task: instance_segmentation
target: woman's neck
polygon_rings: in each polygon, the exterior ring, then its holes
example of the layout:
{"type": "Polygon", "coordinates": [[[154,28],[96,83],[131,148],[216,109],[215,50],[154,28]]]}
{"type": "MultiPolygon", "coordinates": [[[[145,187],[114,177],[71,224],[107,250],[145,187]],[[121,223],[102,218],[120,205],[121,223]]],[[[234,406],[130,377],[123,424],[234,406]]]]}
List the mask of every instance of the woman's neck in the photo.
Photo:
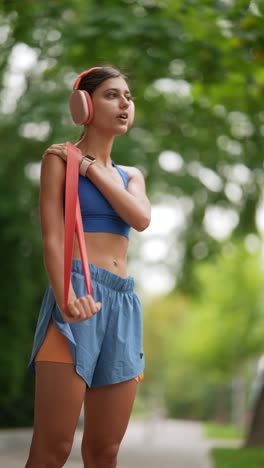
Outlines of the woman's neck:
{"type": "Polygon", "coordinates": [[[107,134],[98,133],[95,128],[87,128],[83,136],[76,144],[76,145],[81,151],[83,155],[89,155],[95,157],[102,165],[106,166],[111,164],[111,155],[114,138],[113,136],[105,135],[107,134]]]}

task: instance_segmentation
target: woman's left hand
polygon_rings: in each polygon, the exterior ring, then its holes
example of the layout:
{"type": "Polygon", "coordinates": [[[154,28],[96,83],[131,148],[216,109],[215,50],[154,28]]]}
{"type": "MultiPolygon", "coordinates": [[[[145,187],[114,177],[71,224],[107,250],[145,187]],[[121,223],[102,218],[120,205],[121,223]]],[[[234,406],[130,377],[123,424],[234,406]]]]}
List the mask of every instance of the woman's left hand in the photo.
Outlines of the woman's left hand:
{"type": "Polygon", "coordinates": [[[67,159],[67,144],[65,143],[61,143],[63,144],[54,144],[47,148],[43,154],[42,158],[43,158],[47,155],[55,155],[59,157],[65,161],[66,163],[67,159]]]}

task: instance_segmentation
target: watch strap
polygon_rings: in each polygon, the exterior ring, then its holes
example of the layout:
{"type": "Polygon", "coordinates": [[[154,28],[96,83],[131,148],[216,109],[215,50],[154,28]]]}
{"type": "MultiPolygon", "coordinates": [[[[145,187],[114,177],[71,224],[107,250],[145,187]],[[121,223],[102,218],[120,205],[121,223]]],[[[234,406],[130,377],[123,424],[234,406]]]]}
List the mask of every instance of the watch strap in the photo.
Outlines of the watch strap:
{"type": "Polygon", "coordinates": [[[94,164],[96,161],[96,159],[94,157],[90,156],[84,156],[81,161],[80,164],[79,171],[80,175],[84,176],[85,178],[88,169],[90,165],[94,164]]]}

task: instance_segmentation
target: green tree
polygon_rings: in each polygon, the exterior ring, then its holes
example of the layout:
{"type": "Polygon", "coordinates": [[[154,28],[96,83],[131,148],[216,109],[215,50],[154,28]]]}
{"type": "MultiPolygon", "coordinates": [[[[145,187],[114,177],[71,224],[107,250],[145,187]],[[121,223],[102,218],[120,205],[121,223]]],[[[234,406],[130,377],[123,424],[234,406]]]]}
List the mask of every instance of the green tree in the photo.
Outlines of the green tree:
{"type": "Polygon", "coordinates": [[[239,243],[231,243],[213,260],[200,265],[195,269],[199,287],[199,291],[191,320],[188,326],[188,333],[189,339],[188,350],[197,362],[202,362],[206,368],[217,369],[225,378],[230,377],[250,358],[258,356],[263,348],[263,338],[262,329],[264,324],[263,309],[264,298],[263,291],[264,275],[262,269],[260,248],[254,253],[249,253],[244,245],[239,243]]]}
{"type": "Polygon", "coordinates": [[[249,372],[249,364],[258,358],[263,352],[263,275],[259,250],[250,254],[242,243],[229,244],[214,260],[204,262],[195,268],[195,276],[198,286],[197,296],[183,299],[174,294],[164,301],[160,300],[147,307],[145,319],[146,349],[151,378],[161,380],[164,384],[165,401],[169,412],[174,416],[207,418],[218,417],[221,410],[223,419],[230,420],[231,412],[232,383],[238,378],[247,379],[249,372]]]}
{"type": "MultiPolygon", "coordinates": [[[[136,100],[137,114],[135,127],[128,136],[117,141],[115,147],[116,158],[125,164],[133,163],[143,168],[146,174],[149,194],[155,202],[168,193],[179,199],[190,197],[194,206],[182,235],[182,241],[186,247],[181,282],[189,289],[192,262],[201,252],[200,246],[202,241],[204,255],[212,253],[219,248],[218,243],[209,236],[203,222],[208,205],[232,210],[238,214],[237,233],[243,235],[255,229],[255,213],[262,194],[263,176],[260,149],[263,143],[263,103],[262,99],[264,80],[263,70],[264,56],[262,52],[263,33],[262,22],[263,2],[242,0],[237,2],[207,1],[171,1],[144,3],[140,1],[66,1],[62,9],[60,2],[38,2],[35,6],[30,2],[4,2],[2,58],[1,72],[3,77],[10,72],[10,55],[19,50],[18,46],[25,45],[36,55],[36,62],[25,73],[24,92],[17,102],[16,113],[2,119],[3,136],[18,134],[16,139],[10,139],[5,145],[9,153],[23,155],[24,163],[38,161],[44,147],[54,141],[75,140],[78,132],[72,128],[67,107],[69,91],[76,73],[96,63],[111,62],[127,71],[136,100]],[[167,165],[158,156],[168,150],[181,154],[183,165],[177,170],[166,170],[167,165]]],[[[4,87],[8,87],[8,81],[5,77],[4,87]]]]}
{"type": "MultiPolygon", "coordinates": [[[[1,379],[0,403],[11,408],[19,404],[20,399],[25,399],[25,375],[21,367],[29,353],[36,315],[46,280],[41,259],[41,246],[38,222],[38,190],[33,180],[28,177],[46,147],[54,141],[76,140],[79,133],[71,124],[67,107],[67,101],[73,81],[77,73],[98,63],[111,63],[127,72],[135,98],[137,110],[135,126],[127,136],[117,140],[114,149],[114,158],[124,164],[134,164],[142,168],[146,175],[148,192],[155,203],[169,194],[177,200],[189,200],[192,206],[188,213],[181,238],[184,253],[179,286],[189,292],[194,284],[192,263],[200,257],[213,254],[219,250],[219,243],[209,235],[203,221],[208,207],[213,206],[231,209],[237,214],[236,234],[242,236],[255,230],[255,214],[262,195],[263,173],[261,151],[264,131],[263,100],[263,2],[241,0],[234,2],[191,0],[170,0],[151,2],[116,0],[67,0],[62,3],[58,1],[21,2],[14,0],[0,2],[0,32],[1,54],[0,64],[1,98],[0,132],[3,155],[0,168],[1,203],[0,210],[2,261],[9,271],[1,274],[2,297],[0,354],[5,356],[7,335],[10,343],[8,362],[4,359],[3,383],[1,379]],[[163,151],[171,151],[180,155],[181,164],[175,170],[175,154],[168,157],[163,151]]],[[[10,414],[0,424],[15,424],[15,417],[10,414]]]]}

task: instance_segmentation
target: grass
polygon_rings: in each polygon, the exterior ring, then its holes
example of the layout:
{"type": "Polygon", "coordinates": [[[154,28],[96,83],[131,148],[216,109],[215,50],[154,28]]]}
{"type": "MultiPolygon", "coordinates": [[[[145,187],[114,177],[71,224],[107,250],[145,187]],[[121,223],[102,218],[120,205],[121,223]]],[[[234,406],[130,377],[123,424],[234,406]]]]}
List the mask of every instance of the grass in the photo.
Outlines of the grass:
{"type": "Polygon", "coordinates": [[[205,434],[207,438],[222,439],[243,439],[244,435],[244,433],[242,429],[235,426],[229,425],[220,424],[208,422],[203,424],[205,434]]]}
{"type": "Polygon", "coordinates": [[[264,468],[264,449],[254,448],[231,449],[223,448],[215,448],[211,450],[211,456],[214,462],[214,468],[264,468]]]}
{"type": "MultiPolygon", "coordinates": [[[[210,452],[210,454],[214,464],[214,468],[264,468],[264,448],[213,448],[210,452]]],[[[203,427],[207,438],[230,440],[230,441],[239,439],[243,441],[244,435],[244,431],[236,426],[212,423],[205,423],[203,427]]]]}

